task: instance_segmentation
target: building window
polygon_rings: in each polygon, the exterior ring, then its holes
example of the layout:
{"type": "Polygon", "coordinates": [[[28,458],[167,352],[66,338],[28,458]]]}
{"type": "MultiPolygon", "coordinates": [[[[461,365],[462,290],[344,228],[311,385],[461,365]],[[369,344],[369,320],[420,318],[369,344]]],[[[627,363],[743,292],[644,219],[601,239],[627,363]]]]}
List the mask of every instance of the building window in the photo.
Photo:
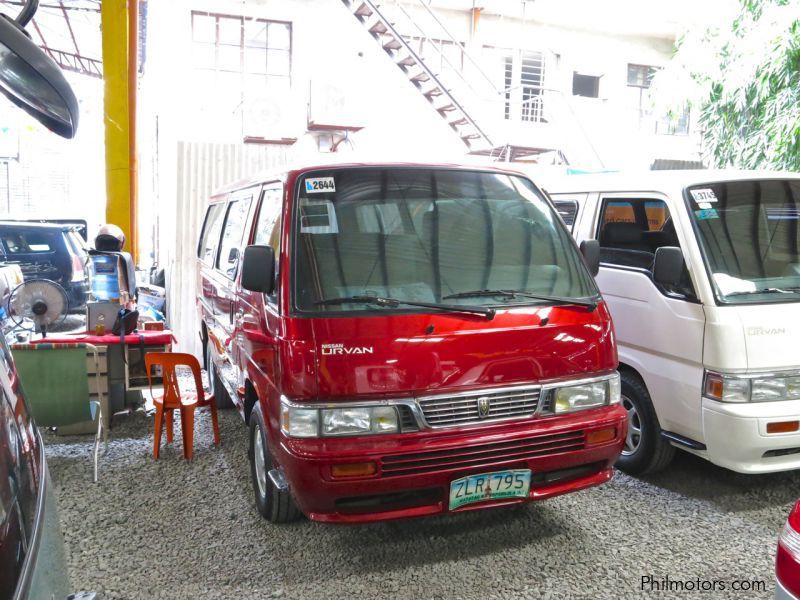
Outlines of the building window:
{"type": "Polygon", "coordinates": [[[656,121],[656,134],[665,135],[688,135],[690,125],[689,110],[688,106],[684,106],[682,109],[676,112],[667,114],[660,119],[656,121]]]}
{"type": "Polygon", "coordinates": [[[545,55],[541,52],[533,51],[521,51],[497,49],[487,46],[483,48],[500,59],[503,78],[504,119],[509,120],[515,120],[533,122],[546,122],[544,107],[545,55]]]}
{"type": "Polygon", "coordinates": [[[289,92],[291,80],[291,23],[244,17],[213,14],[193,11],[192,16],[192,54],[199,94],[198,98],[207,103],[206,109],[210,108],[223,114],[236,111],[243,103],[289,92]]]}
{"type": "Polygon", "coordinates": [[[595,98],[599,98],[599,92],[600,76],[585,75],[577,72],[573,72],[573,83],[572,94],[575,96],[579,96],[595,98]]]}
{"type": "Polygon", "coordinates": [[[649,88],[651,84],[652,78],[657,71],[656,67],[634,64],[628,64],[627,79],[627,85],[632,87],[645,88],[649,88]]]}

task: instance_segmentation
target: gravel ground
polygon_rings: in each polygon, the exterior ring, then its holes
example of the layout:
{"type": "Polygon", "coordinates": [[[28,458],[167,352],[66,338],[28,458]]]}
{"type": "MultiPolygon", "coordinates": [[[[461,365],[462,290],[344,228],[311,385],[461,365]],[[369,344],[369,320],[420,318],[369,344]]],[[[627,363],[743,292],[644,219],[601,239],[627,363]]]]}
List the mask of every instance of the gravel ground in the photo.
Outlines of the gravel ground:
{"type": "Polygon", "coordinates": [[[350,527],[322,525],[304,521],[286,526],[272,526],[260,518],[254,506],[246,454],[246,429],[235,411],[221,411],[222,447],[212,448],[209,415],[197,414],[194,462],[183,461],[178,424],[174,446],[164,449],[158,462],[152,460],[152,419],[143,412],[117,419],[107,455],[101,458],[100,483],[91,484],[90,438],[46,436],[48,460],[57,492],[74,589],[100,590],[105,598],[351,598],[500,598],[771,597],[774,590],[773,563],[777,535],[794,500],[800,495],[800,472],[765,476],[739,476],[681,452],[667,471],[643,480],[619,474],[607,485],[540,503],[450,516],[350,527]],[[703,594],[661,593],[640,589],[641,577],[718,580],[726,590],[703,594]],[[767,592],[731,593],[733,580],[764,580],[767,592]]]}

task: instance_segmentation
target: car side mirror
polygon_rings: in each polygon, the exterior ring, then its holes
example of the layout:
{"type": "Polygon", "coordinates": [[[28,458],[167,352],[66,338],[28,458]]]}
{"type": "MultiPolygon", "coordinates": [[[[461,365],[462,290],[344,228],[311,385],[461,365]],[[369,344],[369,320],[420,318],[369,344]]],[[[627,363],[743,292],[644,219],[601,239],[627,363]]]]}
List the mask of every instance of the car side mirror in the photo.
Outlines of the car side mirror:
{"type": "Polygon", "coordinates": [[[244,289],[255,292],[260,292],[268,295],[273,293],[275,289],[275,255],[272,247],[264,245],[251,245],[246,247],[244,251],[242,265],[241,284],[244,289]]]}
{"type": "Polygon", "coordinates": [[[31,40],[24,27],[32,18],[38,6],[38,0],[27,0],[17,18],[13,20],[0,13],[0,92],[8,97],[10,101],[29,114],[55,133],[66,138],[73,138],[77,130],[79,111],[78,102],[69,84],[55,61],[51,58],[31,40]]]}
{"type": "Polygon", "coordinates": [[[592,276],[595,277],[599,274],[600,258],[600,246],[598,240],[583,240],[580,245],[580,250],[583,256],[584,261],[592,276]]]}
{"type": "Polygon", "coordinates": [[[664,246],[656,249],[653,270],[653,280],[657,283],[664,286],[676,286],[679,282],[683,271],[684,261],[681,248],[672,246],[664,246]]]}

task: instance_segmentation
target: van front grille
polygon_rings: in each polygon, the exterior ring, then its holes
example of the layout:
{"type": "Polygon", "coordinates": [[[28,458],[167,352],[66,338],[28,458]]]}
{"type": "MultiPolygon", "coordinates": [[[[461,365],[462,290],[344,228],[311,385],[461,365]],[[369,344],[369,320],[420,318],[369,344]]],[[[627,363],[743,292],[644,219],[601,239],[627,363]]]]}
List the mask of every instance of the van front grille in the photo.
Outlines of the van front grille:
{"type": "Polygon", "coordinates": [[[444,427],[501,419],[532,417],[540,404],[541,386],[530,387],[491,391],[477,391],[464,394],[444,395],[417,398],[417,400],[427,424],[432,427],[444,427]]]}
{"type": "Polygon", "coordinates": [[[546,455],[551,455],[584,449],[584,432],[580,430],[554,434],[542,435],[513,440],[507,440],[477,445],[391,456],[386,456],[381,459],[382,475],[384,477],[429,473],[445,470],[453,470],[483,466],[489,468],[497,464],[524,460],[546,455]]]}

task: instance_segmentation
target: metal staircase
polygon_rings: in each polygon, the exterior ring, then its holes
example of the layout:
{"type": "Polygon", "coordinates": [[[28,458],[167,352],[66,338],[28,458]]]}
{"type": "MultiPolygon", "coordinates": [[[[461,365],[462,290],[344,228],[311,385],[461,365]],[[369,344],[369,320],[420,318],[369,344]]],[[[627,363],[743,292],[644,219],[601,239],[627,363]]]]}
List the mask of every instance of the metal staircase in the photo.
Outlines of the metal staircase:
{"type": "MultiPolygon", "coordinates": [[[[481,128],[462,103],[456,98],[454,93],[428,65],[395,28],[394,24],[373,0],[341,0],[344,4],[378,43],[395,64],[428,101],[440,116],[460,138],[470,152],[490,153],[495,146],[487,133],[481,128]]],[[[415,29],[421,29],[399,3],[395,3],[393,7],[410,20],[415,29]]],[[[441,47],[433,44],[434,49],[438,48],[443,61],[450,62],[442,52],[441,47]]],[[[454,69],[468,87],[472,87],[458,69],[454,69]]],[[[421,35],[426,35],[420,30],[421,35]]]]}

